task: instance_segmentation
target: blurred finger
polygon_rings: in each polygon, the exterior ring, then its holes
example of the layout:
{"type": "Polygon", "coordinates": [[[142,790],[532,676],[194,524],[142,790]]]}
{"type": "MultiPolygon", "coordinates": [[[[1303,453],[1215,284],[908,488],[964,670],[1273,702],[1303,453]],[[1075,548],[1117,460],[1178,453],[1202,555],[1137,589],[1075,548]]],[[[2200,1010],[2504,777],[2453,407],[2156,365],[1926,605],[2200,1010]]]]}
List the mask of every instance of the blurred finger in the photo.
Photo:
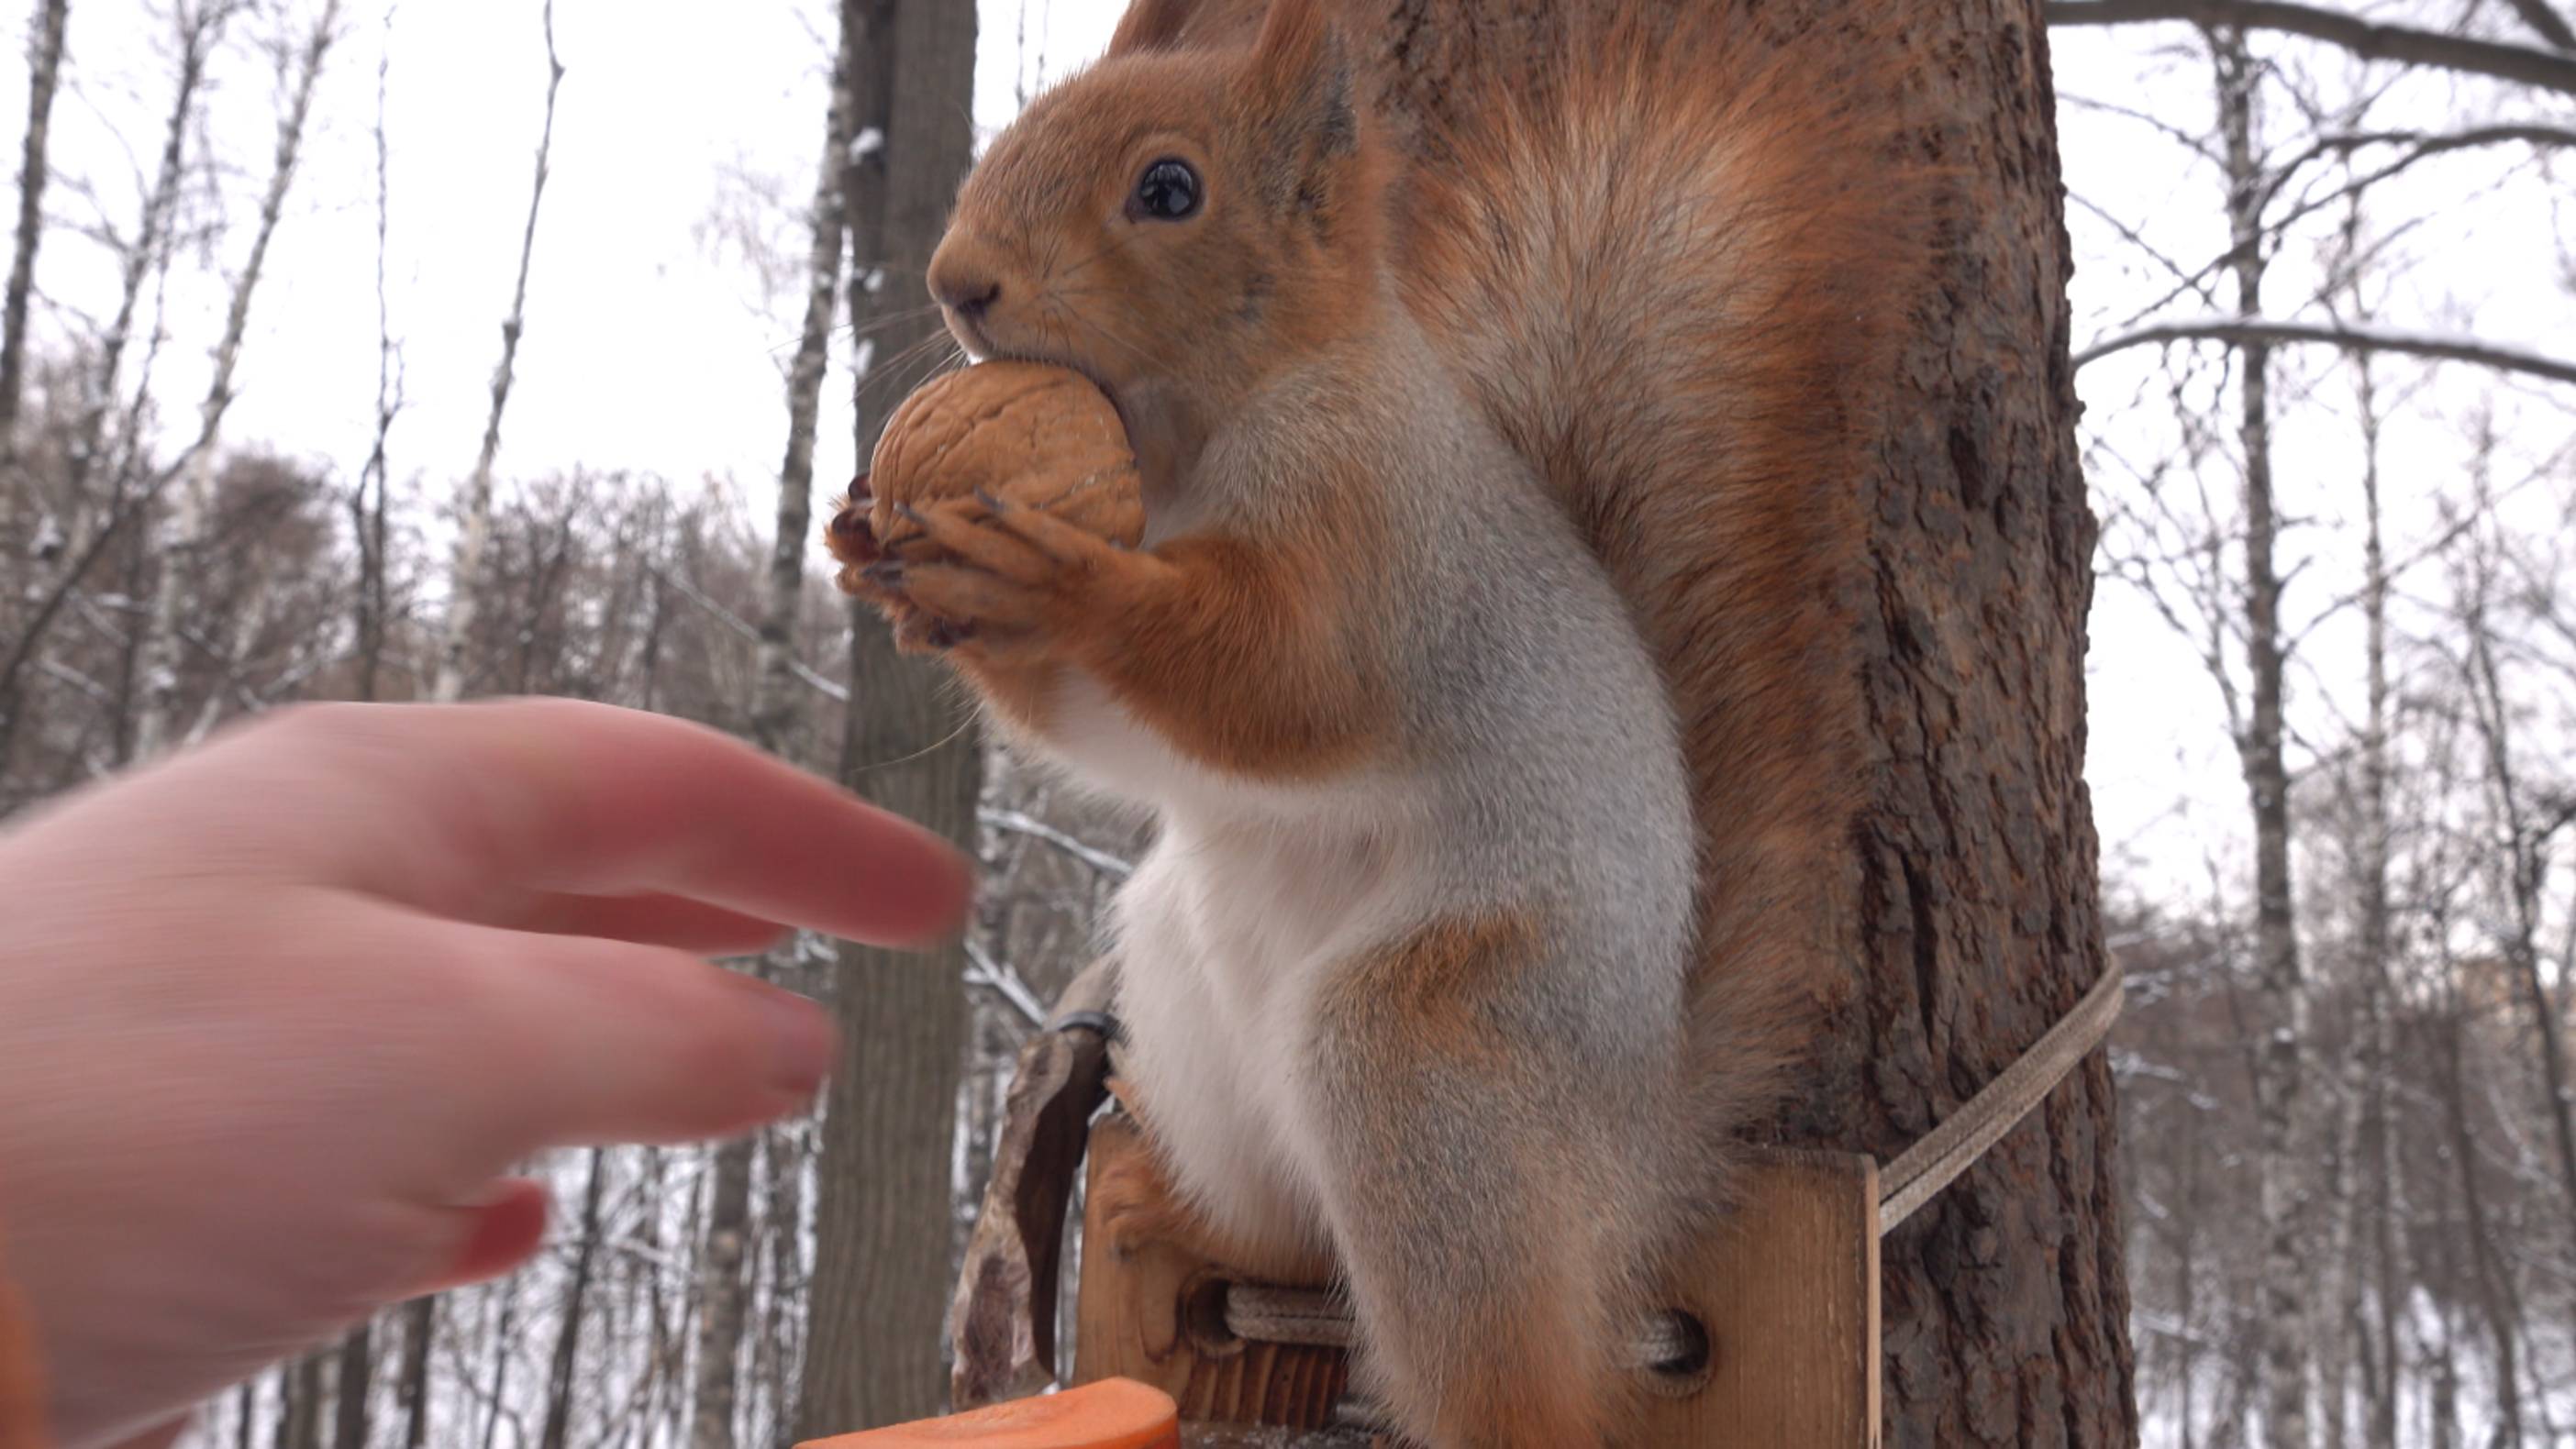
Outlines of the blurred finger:
{"type": "Polygon", "coordinates": [[[440,923],[477,964],[472,1006],[462,1020],[470,1048],[455,1053],[457,1081],[445,1085],[478,1154],[495,1162],[513,1161],[542,1148],[616,1142],[679,1142],[729,1135],[805,1109],[834,1063],[838,1039],[827,1012],[802,997],[670,948],[440,923]]]}
{"type": "Polygon", "coordinates": [[[521,890],[599,896],[675,894],[745,915],[884,945],[919,945],[951,935],[962,925],[972,882],[965,857],[938,836],[713,730],[661,716],[574,701],[527,700],[457,706],[347,706],[300,714],[308,739],[280,743],[353,753],[351,773],[383,799],[345,802],[332,825],[368,833],[364,851],[320,832],[305,837],[317,865],[382,895],[481,919],[494,896],[521,890]]]}
{"type": "Polygon", "coordinates": [[[506,1179],[496,1184],[489,1202],[453,1210],[463,1220],[456,1231],[460,1245],[455,1254],[430,1280],[410,1287],[409,1296],[424,1296],[495,1279],[531,1259],[542,1245],[549,1211],[549,1195],[542,1184],[526,1179],[506,1179]]]}
{"type": "Polygon", "coordinates": [[[656,893],[621,897],[558,894],[541,897],[516,918],[491,923],[533,932],[596,937],[625,942],[666,946],[704,956],[753,955],[778,945],[792,930],[783,925],[681,897],[656,893]]]}

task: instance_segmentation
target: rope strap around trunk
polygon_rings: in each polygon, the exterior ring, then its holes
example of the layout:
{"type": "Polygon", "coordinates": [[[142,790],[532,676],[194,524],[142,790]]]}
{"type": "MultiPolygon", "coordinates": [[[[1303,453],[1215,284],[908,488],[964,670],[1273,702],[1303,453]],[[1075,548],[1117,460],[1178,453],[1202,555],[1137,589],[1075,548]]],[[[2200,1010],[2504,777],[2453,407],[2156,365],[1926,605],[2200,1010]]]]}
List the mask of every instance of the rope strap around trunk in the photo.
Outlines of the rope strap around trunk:
{"type": "Polygon", "coordinates": [[[1880,1232],[1885,1237],[1965,1171],[2031,1111],[2105,1038],[2122,1005],[2121,971],[2115,960],[2078,1003],[2030,1048],[1955,1113],[1886,1166],[1881,1173],[1880,1232]]]}
{"type": "MultiPolygon", "coordinates": [[[[1352,1321],[1346,1305],[1338,1296],[1326,1292],[1237,1283],[1228,1285],[1223,1318],[1230,1334],[1250,1342],[1347,1348],[1352,1344],[1352,1321]]],[[[1685,1361],[1701,1349],[1700,1336],[1676,1316],[1658,1313],[1641,1320],[1622,1350],[1622,1367],[1639,1371],[1665,1368],[1685,1361]]]]}
{"type": "MultiPolygon", "coordinates": [[[[1886,1236],[1957,1178],[2036,1107],[2107,1034],[2122,1004],[2121,971],[2113,963],[2068,1014],[1959,1110],[1887,1165],[1881,1174],[1880,1233],[1886,1236]]],[[[1347,1303],[1333,1293],[1237,1283],[1228,1286],[1223,1319],[1232,1335],[1251,1342],[1348,1348],[1353,1336],[1347,1303]]],[[[1655,1370],[1686,1361],[1700,1346],[1690,1327],[1672,1315],[1657,1313],[1642,1321],[1621,1354],[1625,1368],[1655,1370]]]]}

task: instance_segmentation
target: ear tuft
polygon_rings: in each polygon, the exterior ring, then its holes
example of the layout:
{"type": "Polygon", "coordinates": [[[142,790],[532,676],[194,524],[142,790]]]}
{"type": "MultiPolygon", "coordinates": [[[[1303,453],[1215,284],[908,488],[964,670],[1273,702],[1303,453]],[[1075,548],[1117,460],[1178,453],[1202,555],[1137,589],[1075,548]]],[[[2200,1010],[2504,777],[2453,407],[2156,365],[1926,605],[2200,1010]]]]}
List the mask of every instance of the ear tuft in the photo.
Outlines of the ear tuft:
{"type": "Polygon", "coordinates": [[[1296,198],[1302,203],[1328,189],[1322,175],[1357,149],[1359,128],[1352,61],[1323,0],[1273,0],[1254,51],[1251,66],[1252,86],[1275,150],[1269,188],[1279,199],[1296,198]]]}
{"type": "Polygon", "coordinates": [[[1111,57],[1176,48],[1187,25],[1200,8],[1199,0],[1131,0],[1115,30],[1105,54],[1111,57]]]}

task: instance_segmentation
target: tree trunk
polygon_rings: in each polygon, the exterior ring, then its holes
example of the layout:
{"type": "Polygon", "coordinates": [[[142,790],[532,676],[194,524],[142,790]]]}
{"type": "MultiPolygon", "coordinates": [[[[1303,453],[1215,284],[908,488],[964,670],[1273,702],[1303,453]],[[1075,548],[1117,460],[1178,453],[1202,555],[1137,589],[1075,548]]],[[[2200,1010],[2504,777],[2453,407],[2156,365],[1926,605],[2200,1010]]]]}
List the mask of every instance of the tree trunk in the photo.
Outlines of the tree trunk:
{"type": "Polygon", "coordinates": [[[2521,1310],[2508,1265],[2499,1262],[2477,1166],[2477,1152],[2466,1114],[2462,1010],[2455,1002],[2443,1025],[2443,1096],[2475,1283],[2493,1343],[2493,1370],[2498,1426],[2495,1442],[2500,1446],[2519,1446],[2523,1441],[2518,1345],[2521,1310]]]}
{"type": "Polygon", "coordinates": [[[377,698],[388,625],[387,530],[389,480],[388,443],[391,428],[402,405],[397,372],[400,357],[391,332],[387,279],[390,196],[390,165],[386,118],[391,29],[394,17],[390,8],[382,21],[388,33],[377,71],[376,106],[372,135],[377,169],[375,282],[378,319],[379,372],[373,441],[351,501],[352,531],[358,547],[359,576],[355,592],[357,671],[356,697],[370,703],[377,698]]]}
{"type": "Polygon", "coordinates": [[[319,1449],[324,1395],[323,1354],[316,1352],[299,1359],[285,1373],[286,1396],[277,1439],[278,1449],[319,1449]]]}
{"type": "MultiPolygon", "coordinates": [[[[1843,917],[1838,979],[1821,983],[1831,1033],[1790,1124],[1795,1138],[1892,1156],[2006,1068],[2108,968],[2099,919],[2097,845],[2084,778],[2086,629],[2096,528],[2076,459],[2065,284],[2068,273],[2048,59],[2038,3],[1984,0],[1921,9],[1908,26],[1926,90],[1905,100],[1967,191],[1891,401],[1885,472],[1863,482],[1872,572],[1863,616],[1868,733],[1878,748],[1872,802],[1855,843],[1859,910],[1843,917]]],[[[2137,1438],[2110,1068],[2097,1053],[2033,1117],[1884,1246],[1887,1443],[1895,1446],[2128,1445],[2137,1438]]]]}
{"type": "MultiPolygon", "coordinates": [[[[2270,458],[2269,347],[2251,340],[2242,345],[2240,440],[2244,456],[2246,648],[2252,709],[2238,748],[2255,830],[2258,988],[2262,1003],[2256,1096],[2262,1137],[2256,1163],[2265,1247],[2257,1323],[2261,1327],[2265,1440],[2275,1449],[2308,1449],[2307,1347],[2301,1327],[2310,1286],[2304,1219],[2305,1067],[2308,1003],[2295,921],[2290,856],[2289,780],[2284,761],[2284,652],[2279,619],[2282,584],[2273,555],[2277,523],[2270,458]]],[[[2231,257],[2240,315],[2259,317],[2265,257],[2261,213],[2262,182],[2254,149],[2254,92],[2260,73],[2237,31],[2216,36],[2220,121],[2226,150],[2231,257]]]]}
{"type": "Polygon", "coordinates": [[[750,1183],[754,1138],[745,1136],[720,1144],[712,1155],[706,1223],[698,1254],[698,1313],[689,1449],[734,1449],[740,1353],[747,1312],[746,1252],[748,1239],[750,1183]]]}
{"type": "MultiPolygon", "coordinates": [[[[776,522],[759,626],[754,686],[749,714],[754,743],[773,754],[792,751],[801,687],[794,675],[794,633],[803,593],[810,527],[814,452],[820,400],[844,267],[845,175],[854,123],[852,87],[859,32],[845,24],[835,60],[823,148],[812,206],[807,302],[797,352],[787,375],[788,434],[776,501],[776,522]]],[[[707,1234],[701,1253],[701,1297],[692,1449],[731,1449],[750,1286],[749,1205],[756,1139],[748,1137],[723,1144],[715,1154],[707,1234]]],[[[790,1222],[771,1229],[793,1236],[799,1225],[790,1222]]]]}
{"type": "MultiPolygon", "coordinates": [[[[922,959],[844,945],[835,1001],[846,1051],[827,1098],[818,1168],[816,1243],[797,1427],[801,1439],[936,1413],[945,1399],[942,1329],[950,1285],[950,1163],[955,1087],[967,1033],[963,949],[951,946],[922,959]]],[[[970,161],[976,7],[944,0],[843,0],[844,52],[856,56],[851,85],[854,137],[845,184],[853,261],[848,301],[864,357],[857,393],[858,455],[868,457],[888,410],[924,372],[916,362],[942,348],[937,319],[920,308],[917,287],[944,226],[948,204],[970,161]]],[[[898,656],[874,611],[852,610],[851,701],[839,775],[852,790],[966,845],[974,840],[982,761],[974,730],[938,667],[898,656]]]]}
{"type": "Polygon", "coordinates": [[[401,1373],[397,1391],[405,1422],[403,1441],[404,1449],[424,1449],[427,1440],[429,1412],[429,1368],[438,1304],[434,1297],[422,1297],[407,1304],[404,1314],[405,1329],[401,1373]]]}
{"type": "Polygon", "coordinates": [[[462,698],[468,684],[466,668],[493,509],[494,475],[504,415],[515,378],[515,360],[524,329],[527,289],[540,210],[550,174],[551,145],[559,90],[565,71],[556,51],[552,0],[547,0],[542,16],[549,74],[544,115],[511,310],[502,323],[503,351],[490,385],[491,403],[475,468],[470,478],[450,582],[451,591],[439,666],[432,697],[447,704],[462,698]]]}
{"type": "Polygon", "coordinates": [[[141,652],[143,705],[137,731],[136,757],[147,761],[167,749],[180,685],[180,613],[211,511],[222,425],[236,394],[233,385],[252,305],[296,171],[319,77],[338,32],[338,0],[329,0],[302,48],[293,94],[278,124],[272,168],[243,270],[233,281],[225,326],[213,355],[214,369],[200,407],[200,429],[179,469],[183,475],[170,517],[156,544],[156,581],[141,652]]]}
{"type": "MultiPolygon", "coordinates": [[[[12,267],[0,313],[0,467],[14,468],[16,429],[23,395],[26,337],[35,263],[44,231],[42,201],[49,179],[48,147],[50,114],[58,87],[65,46],[68,0],[41,0],[31,34],[29,77],[30,91],[19,184],[19,210],[12,267]]],[[[0,498],[11,496],[11,489],[0,488],[0,498]]]]}
{"type": "Polygon", "coordinates": [[[2373,1356],[2381,1367],[2369,1407],[2369,1449],[2396,1449],[2398,1389],[2401,1381],[2397,1326],[2400,1284],[2406,1282],[2394,1221],[2398,1162],[2390,1081],[2394,1068],[2392,942],[2390,886],[2392,839],[2388,750],[2391,690],[2387,658],[2388,572],[2384,540],[2379,465],[2380,416],[2369,358],[2356,358],[2364,432],[2366,721],[2363,748],[2364,859],[2360,911],[2365,1022],[2360,1064],[2364,1097],[2363,1121],[2370,1152],[2376,1277],[2373,1356]]]}
{"type": "Polygon", "coordinates": [[[593,1148],[589,1154],[588,1173],[571,1276],[566,1292],[550,1366],[545,1415],[538,1449],[567,1449],[572,1403],[577,1390],[576,1373],[584,1311],[600,1241],[601,1200],[605,1174],[603,1149],[593,1148]]]}
{"type": "Polygon", "coordinates": [[[370,1428],[370,1395],[373,1378],[373,1325],[363,1322],[344,1337],[338,1356],[335,1380],[335,1413],[331,1449],[366,1449],[370,1428]]]}
{"type": "Polygon", "coordinates": [[[781,470],[767,595],[760,625],[757,671],[751,721],[755,742],[773,753],[786,751],[801,687],[791,671],[794,630],[805,580],[805,560],[816,544],[810,533],[815,447],[821,389],[829,365],[832,325],[838,313],[846,230],[845,179],[855,131],[856,28],[845,25],[835,59],[823,150],[812,205],[807,302],[796,354],[788,375],[789,431],[781,470]]]}
{"type": "MultiPolygon", "coordinates": [[[[2535,822],[2512,745],[2513,716],[2497,659],[2495,628],[2488,614],[2491,562],[2482,547],[2473,567],[2472,598],[2465,623],[2467,636],[2466,682],[2493,801],[2499,816],[2494,849],[2511,912],[2502,924],[2503,945],[2530,1014],[2540,1056],[2542,1095],[2551,1127],[2561,1196],[2560,1224],[2576,1243],[2576,1092],[2569,1085],[2561,1023],[2562,1009],[2544,979],[2541,939],[2550,829],[2535,822]]],[[[2481,510],[2492,510],[2490,500],[2480,497],[2481,510]]]]}

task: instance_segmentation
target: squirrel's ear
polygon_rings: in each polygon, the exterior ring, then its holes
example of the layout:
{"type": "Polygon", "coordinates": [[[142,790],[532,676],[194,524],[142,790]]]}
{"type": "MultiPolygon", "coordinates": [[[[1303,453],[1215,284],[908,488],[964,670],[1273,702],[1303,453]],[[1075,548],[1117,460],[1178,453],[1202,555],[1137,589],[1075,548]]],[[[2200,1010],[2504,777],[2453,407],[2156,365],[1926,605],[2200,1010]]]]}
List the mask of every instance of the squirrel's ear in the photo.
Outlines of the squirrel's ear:
{"type": "Polygon", "coordinates": [[[1358,138],[1354,75],[1349,51],[1322,0],[1273,0],[1252,57],[1253,89],[1274,145],[1284,193],[1294,194],[1309,181],[1314,170],[1356,150],[1358,138]]]}
{"type": "Polygon", "coordinates": [[[1115,56],[1172,48],[1178,44],[1183,28],[1199,8],[1199,0],[1131,0],[1111,38],[1106,55],[1115,56]]]}

